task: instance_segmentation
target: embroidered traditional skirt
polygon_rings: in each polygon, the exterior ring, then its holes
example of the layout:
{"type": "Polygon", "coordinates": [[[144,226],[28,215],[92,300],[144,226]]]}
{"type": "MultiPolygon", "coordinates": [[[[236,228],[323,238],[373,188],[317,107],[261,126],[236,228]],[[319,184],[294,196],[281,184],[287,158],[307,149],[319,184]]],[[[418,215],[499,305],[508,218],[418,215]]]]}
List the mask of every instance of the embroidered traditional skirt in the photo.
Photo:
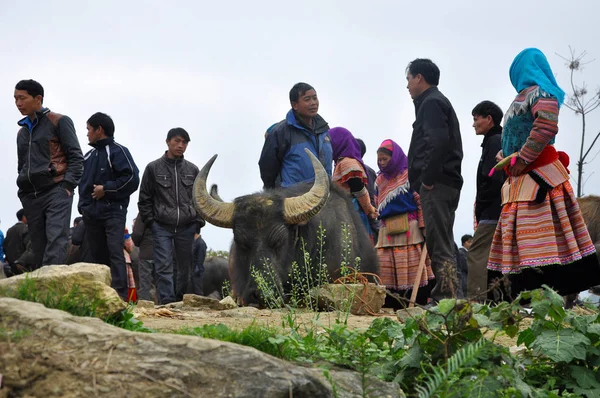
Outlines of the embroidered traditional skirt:
{"type": "MultiPolygon", "coordinates": [[[[377,252],[380,263],[380,275],[382,282],[387,288],[399,291],[403,291],[412,289],[418,270],[422,250],[420,244],[413,245],[379,248],[378,247],[377,252]]],[[[430,262],[429,256],[427,256],[426,263],[421,276],[420,287],[426,286],[434,277],[430,262]]]]}
{"type": "Polygon", "coordinates": [[[564,295],[580,292],[600,283],[600,268],[595,249],[588,232],[572,188],[568,180],[557,185],[548,192],[544,201],[539,203],[534,200],[525,201],[522,194],[532,195],[532,200],[538,193],[531,187],[532,181],[528,175],[518,177],[509,177],[503,189],[503,206],[501,216],[495,232],[491,248],[488,269],[505,275],[510,273],[509,297],[513,299],[522,291],[536,289],[545,284],[564,295]],[[508,195],[508,189],[513,191],[508,195]]]}

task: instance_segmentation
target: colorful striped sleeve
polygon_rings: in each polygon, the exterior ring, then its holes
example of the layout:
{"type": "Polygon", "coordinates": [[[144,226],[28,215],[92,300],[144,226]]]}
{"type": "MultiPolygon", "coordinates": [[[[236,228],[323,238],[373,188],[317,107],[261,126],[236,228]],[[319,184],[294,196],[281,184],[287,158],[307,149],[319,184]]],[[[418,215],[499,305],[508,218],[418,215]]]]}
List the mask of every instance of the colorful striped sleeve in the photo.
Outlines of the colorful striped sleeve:
{"type": "Polygon", "coordinates": [[[519,157],[528,163],[535,161],[546,145],[555,137],[558,132],[558,115],[559,109],[557,100],[554,98],[539,97],[531,106],[531,111],[534,118],[533,125],[528,138],[519,153],[519,157]]]}
{"type": "Polygon", "coordinates": [[[415,191],[413,191],[413,197],[417,205],[418,210],[417,212],[417,216],[418,224],[419,228],[425,228],[424,218],[420,199],[420,195],[415,191]]]}

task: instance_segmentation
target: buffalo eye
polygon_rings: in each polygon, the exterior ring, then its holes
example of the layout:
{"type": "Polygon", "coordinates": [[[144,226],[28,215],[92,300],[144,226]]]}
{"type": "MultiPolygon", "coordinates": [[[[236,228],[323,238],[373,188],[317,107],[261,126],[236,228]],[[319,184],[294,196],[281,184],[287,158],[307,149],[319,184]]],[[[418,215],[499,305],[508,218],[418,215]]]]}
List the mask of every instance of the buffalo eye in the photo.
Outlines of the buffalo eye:
{"type": "Polygon", "coordinates": [[[288,228],[284,225],[280,225],[273,228],[268,235],[268,243],[271,248],[277,248],[283,245],[287,240],[288,228]]]}

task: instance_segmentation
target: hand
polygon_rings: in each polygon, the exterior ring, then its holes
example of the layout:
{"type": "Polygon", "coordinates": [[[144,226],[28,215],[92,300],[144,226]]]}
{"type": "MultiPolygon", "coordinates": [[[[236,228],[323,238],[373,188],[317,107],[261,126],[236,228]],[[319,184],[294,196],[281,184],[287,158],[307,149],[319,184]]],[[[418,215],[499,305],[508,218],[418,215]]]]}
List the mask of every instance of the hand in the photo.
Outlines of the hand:
{"type": "Polygon", "coordinates": [[[375,210],[369,214],[369,217],[372,219],[376,220],[379,216],[380,215],[378,211],[376,210],[375,210]]]}
{"type": "Polygon", "coordinates": [[[72,195],[71,191],[70,191],[67,189],[65,189],[66,192],[69,197],[72,195]]]}
{"type": "Polygon", "coordinates": [[[502,161],[504,158],[504,157],[501,149],[496,155],[495,160],[498,162],[502,161]]]}
{"type": "Polygon", "coordinates": [[[434,184],[430,185],[425,185],[427,184],[422,183],[422,185],[425,189],[430,190],[432,190],[434,188],[434,184]]]}
{"type": "Polygon", "coordinates": [[[516,156],[516,160],[513,165],[512,162],[510,167],[509,165],[509,171],[511,175],[516,176],[521,175],[523,171],[527,166],[524,161],[520,158],[516,156]]]}
{"type": "Polygon", "coordinates": [[[98,200],[102,198],[105,194],[103,185],[94,185],[94,189],[92,194],[92,198],[96,200],[98,200]]]}

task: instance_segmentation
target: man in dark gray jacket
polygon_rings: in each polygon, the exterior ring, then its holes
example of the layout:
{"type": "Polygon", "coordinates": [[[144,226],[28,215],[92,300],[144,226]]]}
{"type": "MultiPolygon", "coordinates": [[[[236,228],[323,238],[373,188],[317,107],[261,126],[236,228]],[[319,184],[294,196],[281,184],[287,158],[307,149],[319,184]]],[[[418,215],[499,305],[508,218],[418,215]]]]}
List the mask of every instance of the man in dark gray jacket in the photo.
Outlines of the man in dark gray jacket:
{"type": "Polygon", "coordinates": [[[193,201],[193,185],[199,170],[197,166],[182,157],[190,140],[189,134],[182,128],[173,128],[168,133],[166,141],[168,149],[162,157],[148,164],[144,172],[140,189],[138,205],[141,221],[151,228],[154,242],[153,249],[159,304],[164,304],[182,299],[183,294],[196,289],[188,287],[193,263],[192,257],[194,237],[197,228],[204,226],[204,221],[196,212],[193,201]],[[173,253],[177,257],[177,280],[174,287],[173,278],[173,253]]]}
{"type": "Polygon", "coordinates": [[[425,224],[426,242],[430,254],[432,268],[437,282],[431,292],[431,297],[436,301],[446,298],[461,296],[458,287],[453,227],[463,181],[461,174],[461,165],[463,156],[462,143],[458,120],[450,101],[437,89],[440,73],[439,68],[430,59],[416,59],[407,66],[407,87],[415,105],[416,120],[413,124],[413,131],[408,156],[408,173],[411,187],[420,194],[425,224]]]}
{"type": "Polygon", "coordinates": [[[17,136],[18,168],[17,184],[19,188],[18,194],[28,220],[29,230],[36,266],[59,264],[64,264],[67,256],[67,246],[74,190],[79,183],[83,170],[83,157],[72,120],[68,117],[52,112],[43,106],[44,90],[40,83],[33,80],[22,80],[15,86],[14,97],[17,108],[25,117],[18,122],[20,129],[17,136]]]}

